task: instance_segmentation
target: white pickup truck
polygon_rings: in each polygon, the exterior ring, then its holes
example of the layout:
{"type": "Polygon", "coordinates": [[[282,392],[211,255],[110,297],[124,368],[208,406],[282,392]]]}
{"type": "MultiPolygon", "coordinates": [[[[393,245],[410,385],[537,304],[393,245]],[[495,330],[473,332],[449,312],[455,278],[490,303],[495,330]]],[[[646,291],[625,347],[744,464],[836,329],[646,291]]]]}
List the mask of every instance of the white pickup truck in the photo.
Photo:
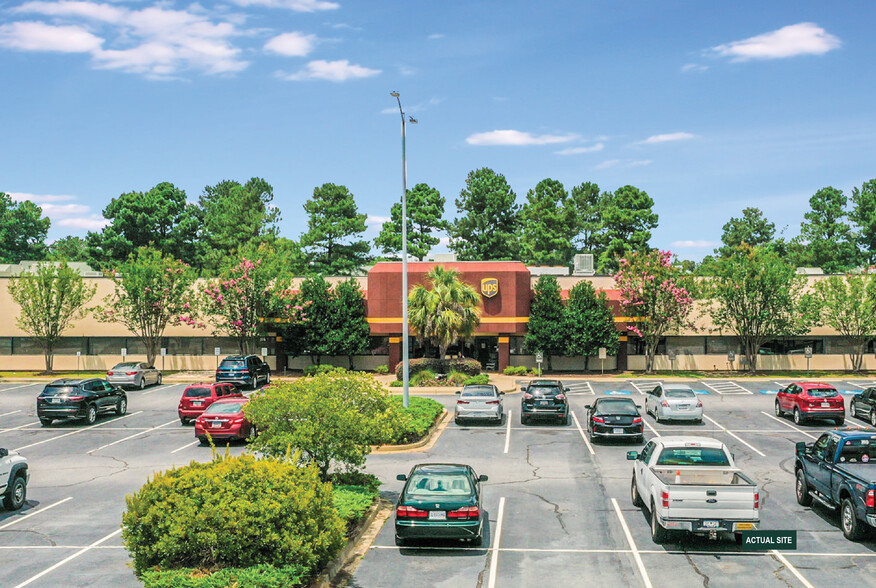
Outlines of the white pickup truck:
{"type": "Polygon", "coordinates": [[[4,507],[9,510],[18,510],[24,505],[26,498],[26,491],[29,478],[27,459],[14,451],[0,448],[0,495],[4,507]]]}
{"type": "Polygon", "coordinates": [[[736,467],[732,455],[724,444],[712,438],[678,436],[653,438],[640,453],[633,451],[627,453],[627,460],[635,460],[631,489],[632,503],[638,507],[646,506],[650,513],[652,539],[656,544],[668,541],[671,530],[707,535],[716,540],[718,532],[732,532],[740,544],[743,530],[757,530],[759,523],[759,492],[756,484],[736,467]]]}

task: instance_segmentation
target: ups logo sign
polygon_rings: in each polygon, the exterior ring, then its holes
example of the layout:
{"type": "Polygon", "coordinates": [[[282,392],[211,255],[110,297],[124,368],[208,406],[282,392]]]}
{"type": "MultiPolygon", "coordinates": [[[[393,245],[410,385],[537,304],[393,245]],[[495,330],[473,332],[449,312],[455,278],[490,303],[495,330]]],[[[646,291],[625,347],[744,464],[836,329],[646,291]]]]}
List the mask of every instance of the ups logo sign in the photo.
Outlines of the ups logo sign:
{"type": "Polygon", "coordinates": [[[499,293],[499,288],[498,279],[494,278],[485,278],[481,280],[481,292],[483,296],[487,298],[491,298],[495,296],[499,293]]]}

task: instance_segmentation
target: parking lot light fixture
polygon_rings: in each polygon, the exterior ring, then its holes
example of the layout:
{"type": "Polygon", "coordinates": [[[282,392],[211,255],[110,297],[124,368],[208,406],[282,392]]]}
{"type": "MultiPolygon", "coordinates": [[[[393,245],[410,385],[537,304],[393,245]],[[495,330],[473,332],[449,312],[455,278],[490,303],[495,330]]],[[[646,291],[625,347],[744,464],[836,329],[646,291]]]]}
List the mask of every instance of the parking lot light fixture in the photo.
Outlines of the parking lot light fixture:
{"type": "MultiPolygon", "coordinates": [[[[409,405],[409,330],[408,305],[407,232],[406,190],[406,127],[405,116],[400,101],[400,93],[393,90],[390,95],[395,97],[398,103],[401,120],[402,144],[402,175],[403,181],[402,204],[402,216],[401,220],[402,228],[402,341],[403,405],[406,409],[409,405]]],[[[410,116],[409,121],[415,125],[418,121],[410,116]]]]}

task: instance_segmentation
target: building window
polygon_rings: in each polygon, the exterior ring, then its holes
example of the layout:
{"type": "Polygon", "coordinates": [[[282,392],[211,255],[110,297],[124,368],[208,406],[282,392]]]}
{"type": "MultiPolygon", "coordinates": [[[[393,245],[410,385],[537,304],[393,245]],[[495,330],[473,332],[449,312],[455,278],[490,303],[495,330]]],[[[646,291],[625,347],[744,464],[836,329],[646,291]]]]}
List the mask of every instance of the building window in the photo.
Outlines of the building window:
{"type": "Polygon", "coordinates": [[[525,337],[521,336],[510,336],[509,339],[509,354],[514,356],[527,355],[532,355],[526,347],[525,342],[525,337]]]}
{"type": "Polygon", "coordinates": [[[666,347],[667,351],[673,351],[678,355],[705,355],[706,346],[705,337],[693,336],[675,336],[671,337],[666,337],[666,347]]]}
{"type": "Polygon", "coordinates": [[[759,354],[764,355],[801,355],[805,353],[807,347],[811,348],[813,354],[819,355],[824,353],[824,338],[795,338],[784,338],[767,341],[759,350],[759,354]]]}
{"type": "Polygon", "coordinates": [[[369,352],[371,356],[382,355],[389,355],[389,336],[373,336],[369,338],[369,352]]]}
{"type": "Polygon", "coordinates": [[[711,355],[726,355],[730,352],[736,354],[740,354],[740,348],[738,340],[734,337],[722,337],[706,337],[706,354],[711,355]]]}
{"type": "MultiPolygon", "coordinates": [[[[628,355],[645,355],[645,343],[643,339],[636,337],[629,338],[627,343],[628,355]]],[[[658,355],[662,355],[666,354],[666,338],[664,337],[659,340],[655,354],[658,355]]]]}
{"type": "Polygon", "coordinates": [[[13,337],[0,337],[0,355],[12,355],[12,343],[13,337]]]}

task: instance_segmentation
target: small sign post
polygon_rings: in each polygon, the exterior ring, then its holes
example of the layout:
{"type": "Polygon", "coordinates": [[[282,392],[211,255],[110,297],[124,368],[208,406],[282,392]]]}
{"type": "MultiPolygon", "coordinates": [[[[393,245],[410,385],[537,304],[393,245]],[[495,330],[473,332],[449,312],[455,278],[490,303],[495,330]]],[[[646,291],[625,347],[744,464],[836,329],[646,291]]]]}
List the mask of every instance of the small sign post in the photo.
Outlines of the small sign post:
{"type": "Polygon", "coordinates": [[[728,361],[730,364],[730,369],[733,370],[733,364],[735,360],[735,354],[733,351],[729,351],[728,354],[728,361]]]}
{"type": "Polygon", "coordinates": [[[77,351],[76,353],[77,359],[77,374],[80,370],[80,365],[81,351],[77,351]]]}
{"type": "Polygon", "coordinates": [[[674,362],[676,358],[676,354],[675,350],[668,350],[667,354],[670,362],[670,371],[674,371],[674,362]]]}
{"type": "Polygon", "coordinates": [[[542,351],[537,351],[535,355],[535,357],[538,367],[538,373],[540,377],[542,373],[542,370],[541,365],[544,360],[544,356],[542,351]]]}
{"type": "Polygon", "coordinates": [[[218,370],[219,362],[219,357],[221,353],[221,351],[220,347],[215,347],[214,350],[214,354],[216,357],[216,366],[218,370]]]}
{"type": "Polygon", "coordinates": [[[167,348],[160,348],[160,355],[162,359],[162,372],[164,371],[165,367],[165,357],[167,353],[167,348]]]}
{"type": "Polygon", "coordinates": [[[268,348],[262,347],[261,350],[261,354],[263,358],[263,359],[267,357],[268,353],[268,348]]]}
{"type": "Polygon", "coordinates": [[[121,348],[121,354],[122,358],[125,358],[127,355],[127,348],[121,348]]]}
{"type": "Polygon", "coordinates": [[[805,351],[805,355],[807,362],[807,375],[809,374],[810,368],[810,361],[812,357],[813,351],[811,346],[806,346],[804,350],[805,351]]]}
{"type": "MultiPolygon", "coordinates": [[[[604,361],[607,357],[607,349],[601,346],[598,350],[598,356],[601,362],[601,375],[604,375],[604,361]]],[[[586,365],[585,368],[586,370],[586,365]]]]}

